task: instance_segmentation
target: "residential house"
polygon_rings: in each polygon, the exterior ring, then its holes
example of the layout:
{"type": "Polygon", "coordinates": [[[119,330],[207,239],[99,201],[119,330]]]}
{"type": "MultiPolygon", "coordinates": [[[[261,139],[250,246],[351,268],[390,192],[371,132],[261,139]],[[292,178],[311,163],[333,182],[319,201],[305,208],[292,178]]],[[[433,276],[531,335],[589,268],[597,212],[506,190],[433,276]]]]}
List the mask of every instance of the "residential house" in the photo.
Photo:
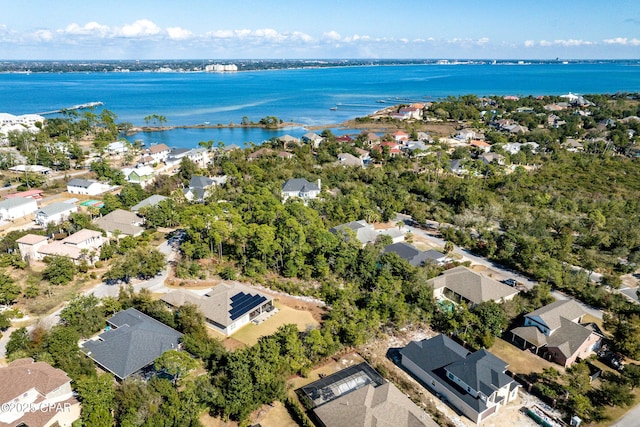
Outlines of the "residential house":
{"type": "Polygon", "coordinates": [[[483,153],[477,158],[480,160],[486,165],[493,163],[496,164],[500,165],[504,165],[505,163],[505,159],[503,155],[497,153],[491,152],[486,152],[488,153],[483,153]]]}
{"type": "Polygon", "coordinates": [[[180,349],[181,333],[133,308],[129,308],[116,314],[107,320],[108,328],[96,338],[85,342],[80,346],[83,352],[103,369],[114,374],[118,380],[122,380],[140,371],[149,366],[166,351],[180,349]]]}
{"type": "Polygon", "coordinates": [[[149,166],[140,166],[133,168],[123,168],[122,171],[125,177],[126,181],[130,183],[137,184],[144,188],[154,180],[156,176],[156,172],[153,167],[149,166]]]}
{"type": "Polygon", "coordinates": [[[141,201],[135,205],[130,208],[131,211],[137,213],[143,208],[151,206],[155,206],[162,201],[170,198],[160,195],[153,195],[141,201]]]}
{"type": "Polygon", "coordinates": [[[146,150],[145,154],[153,159],[153,162],[156,163],[165,162],[167,159],[171,150],[167,145],[163,144],[156,144],[151,146],[146,150]]]}
{"type": "Polygon", "coordinates": [[[505,127],[504,125],[503,130],[510,132],[508,133],[517,134],[523,134],[529,132],[529,130],[527,127],[517,124],[511,124],[506,126],[505,127]]]}
{"type": "Polygon", "coordinates": [[[274,151],[268,148],[263,147],[248,155],[247,158],[248,161],[256,160],[260,158],[272,156],[274,155],[274,151]]]}
{"type": "Polygon", "coordinates": [[[151,166],[157,163],[159,163],[152,156],[148,155],[144,155],[136,162],[136,167],[149,166],[151,166]]]}
{"type": "Polygon", "coordinates": [[[353,142],[353,138],[350,135],[346,134],[344,135],[336,136],[336,139],[335,137],[336,142],[344,144],[347,143],[351,143],[353,142]]]}
{"type": "Polygon", "coordinates": [[[59,224],[68,219],[71,213],[75,213],[78,211],[78,207],[72,203],[62,202],[56,202],[39,209],[35,212],[35,222],[39,225],[44,227],[51,223],[59,224]]]}
{"type": "Polygon", "coordinates": [[[428,133],[424,132],[417,132],[417,140],[420,141],[426,142],[433,143],[433,139],[428,133]]]}
{"type": "Polygon", "coordinates": [[[348,166],[360,167],[364,167],[364,163],[363,160],[349,153],[340,153],[336,156],[338,157],[337,165],[348,166]]]}
{"type": "Polygon", "coordinates": [[[205,168],[208,164],[210,160],[208,150],[202,147],[198,148],[175,148],[170,151],[165,162],[167,165],[178,166],[184,158],[188,159],[200,168],[205,168]]]}
{"type": "Polygon", "coordinates": [[[404,116],[408,119],[421,120],[423,116],[423,109],[416,106],[410,106],[406,107],[401,107],[398,111],[398,113],[404,116]]]}
{"type": "Polygon", "coordinates": [[[581,306],[575,300],[559,300],[525,315],[524,325],[511,330],[512,342],[517,343],[526,349],[530,349],[542,357],[566,367],[570,366],[579,358],[585,359],[600,348],[603,337],[597,326],[590,324],[581,324],[585,313],[581,306]]]}
{"type": "Polygon", "coordinates": [[[400,144],[405,142],[409,140],[409,136],[406,132],[402,131],[397,131],[391,136],[393,136],[395,141],[400,144]]]}
{"type": "Polygon", "coordinates": [[[178,308],[185,304],[191,304],[196,305],[205,318],[206,324],[215,330],[227,336],[231,335],[260,316],[273,310],[273,298],[238,282],[229,282],[219,284],[206,294],[202,295],[187,290],[181,289],[164,294],[160,299],[173,308],[178,308]]]}
{"type": "Polygon", "coordinates": [[[317,184],[312,183],[303,178],[294,178],[286,181],[282,188],[281,196],[284,203],[291,198],[296,198],[301,199],[305,204],[310,200],[317,198],[321,191],[321,180],[317,179],[317,184]]]}
{"type": "Polygon", "coordinates": [[[426,252],[420,251],[412,245],[404,242],[400,242],[383,247],[383,253],[393,253],[397,254],[400,258],[405,260],[413,266],[418,267],[433,258],[428,258],[426,252]]]}
{"type": "Polygon", "coordinates": [[[381,140],[380,136],[375,133],[371,132],[369,132],[368,134],[367,132],[365,139],[365,143],[370,146],[372,146],[376,144],[379,144],[381,140]]]}
{"type": "Polygon", "coordinates": [[[396,142],[389,141],[385,141],[380,144],[372,147],[372,151],[375,151],[383,154],[386,146],[390,157],[395,157],[400,155],[401,153],[400,145],[396,142]]]}
{"type": "Polygon", "coordinates": [[[52,366],[45,362],[34,362],[31,358],[15,359],[5,367],[0,367],[0,403],[2,407],[0,414],[0,426],[7,427],[21,426],[60,427],[71,427],[81,414],[81,406],[74,396],[71,386],[71,380],[65,372],[52,366]]]}
{"type": "Polygon", "coordinates": [[[567,151],[572,152],[580,152],[584,151],[584,147],[583,144],[572,138],[567,138],[566,142],[562,144],[562,147],[566,149],[567,151]]]}
{"type": "Polygon", "coordinates": [[[293,153],[285,151],[280,151],[279,153],[278,151],[277,157],[281,159],[285,159],[290,160],[288,159],[292,159],[296,156],[293,153]]]}
{"type": "Polygon", "coordinates": [[[11,221],[32,214],[38,210],[37,201],[31,198],[16,197],[14,198],[10,198],[0,201],[0,220],[11,221]]]}
{"type": "Polygon", "coordinates": [[[134,213],[120,209],[116,209],[108,214],[97,218],[92,221],[98,227],[106,232],[107,237],[113,236],[117,238],[121,236],[130,236],[135,237],[140,235],[145,229],[141,226],[144,220],[134,213]],[[118,231],[117,236],[114,236],[114,231],[118,231]]]}
{"type": "Polygon", "coordinates": [[[92,263],[97,260],[97,254],[104,241],[101,233],[94,230],[83,229],[59,241],[49,242],[47,238],[43,236],[28,234],[17,240],[19,250],[23,259],[28,260],[42,260],[47,256],[61,256],[69,258],[78,263],[84,260],[92,263]]]}
{"type": "Polygon", "coordinates": [[[39,250],[42,246],[47,244],[48,240],[47,236],[43,236],[31,234],[28,234],[16,240],[20,254],[21,254],[22,258],[26,260],[39,259],[39,250]]]}
{"type": "Polygon", "coordinates": [[[466,165],[468,161],[468,159],[454,159],[450,161],[450,166],[449,166],[452,172],[458,175],[463,175],[468,173],[468,169],[466,165]]]}
{"type": "Polygon", "coordinates": [[[484,302],[492,301],[499,302],[512,300],[519,291],[507,285],[473,271],[463,266],[459,266],[452,269],[444,271],[441,275],[430,280],[426,283],[433,288],[434,297],[438,299],[446,298],[456,303],[465,303],[473,307],[484,302]]]}
{"type": "Polygon", "coordinates": [[[277,138],[283,143],[283,147],[286,149],[288,146],[292,145],[299,146],[300,144],[300,140],[290,135],[284,135],[277,138]]]}
{"type": "Polygon", "coordinates": [[[411,141],[407,142],[406,147],[406,151],[409,152],[412,157],[423,157],[427,155],[430,148],[424,142],[419,140],[420,141],[411,141]]]}
{"type": "Polygon", "coordinates": [[[473,140],[469,142],[470,146],[484,152],[489,152],[491,148],[490,144],[484,141],[480,140],[473,140]]]}
{"type": "Polygon", "coordinates": [[[443,265],[450,261],[450,258],[449,258],[443,253],[436,250],[431,249],[424,252],[424,255],[426,259],[426,262],[431,262],[437,265],[443,265]]]}
{"type": "Polygon", "coordinates": [[[123,154],[129,151],[131,147],[131,145],[128,141],[124,141],[120,140],[122,141],[116,141],[109,144],[107,146],[106,150],[108,154],[114,155],[123,154]]]}
{"type": "Polygon", "coordinates": [[[6,200],[7,199],[14,198],[18,197],[29,198],[36,200],[38,200],[42,199],[43,190],[37,189],[32,189],[26,191],[9,194],[5,195],[6,200]]]}
{"type": "Polygon", "coordinates": [[[365,166],[369,164],[371,161],[370,153],[367,151],[363,149],[356,147],[354,149],[358,158],[360,158],[365,166]]]}
{"type": "Polygon", "coordinates": [[[330,232],[340,235],[345,239],[347,239],[353,236],[363,245],[370,243],[375,243],[378,236],[374,228],[373,224],[369,224],[366,220],[360,220],[358,221],[354,221],[336,226],[329,229],[330,232]]]}
{"type": "Polygon", "coordinates": [[[512,378],[505,374],[508,364],[485,349],[471,352],[444,335],[438,335],[430,339],[411,342],[400,351],[401,365],[437,395],[442,397],[463,414],[477,424],[498,413],[502,407],[516,399],[520,385],[512,378]]]}
{"type": "Polygon", "coordinates": [[[460,141],[469,142],[475,139],[480,139],[479,136],[474,130],[470,129],[462,129],[455,135],[455,139],[459,140],[460,141]]]}
{"type": "Polygon", "coordinates": [[[320,144],[324,141],[324,138],[314,132],[306,132],[301,138],[302,142],[306,144],[311,144],[314,148],[318,148],[320,144]]]}
{"type": "Polygon", "coordinates": [[[306,406],[311,408],[314,421],[318,426],[329,427],[360,426],[374,427],[436,427],[437,425],[426,413],[391,383],[386,381],[372,368],[364,362],[357,365],[351,366],[320,379],[297,390],[297,392],[306,406]]]}
{"type": "Polygon", "coordinates": [[[201,176],[192,176],[189,185],[183,192],[188,201],[203,202],[209,195],[214,186],[224,184],[227,180],[227,176],[220,176],[212,178],[201,176]]]}
{"type": "Polygon", "coordinates": [[[111,188],[108,184],[101,183],[95,180],[76,178],[74,178],[67,183],[67,192],[72,194],[91,195],[97,195],[103,193],[111,188]]]}

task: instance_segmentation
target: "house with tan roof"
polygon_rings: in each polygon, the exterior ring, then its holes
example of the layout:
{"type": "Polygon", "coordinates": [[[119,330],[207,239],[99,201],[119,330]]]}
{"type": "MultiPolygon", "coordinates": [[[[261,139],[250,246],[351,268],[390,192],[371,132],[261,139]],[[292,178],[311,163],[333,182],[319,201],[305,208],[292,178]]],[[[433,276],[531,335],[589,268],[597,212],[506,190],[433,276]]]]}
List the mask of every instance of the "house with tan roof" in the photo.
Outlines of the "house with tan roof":
{"type": "Polygon", "coordinates": [[[15,360],[5,367],[0,368],[0,403],[3,409],[0,413],[0,426],[4,427],[25,426],[41,426],[46,427],[53,426],[68,427],[80,418],[80,403],[74,398],[71,386],[71,380],[64,371],[55,368],[44,362],[35,362],[29,358],[15,360]],[[25,410],[25,408],[34,408],[35,410],[25,410]]]}
{"type": "Polygon", "coordinates": [[[95,262],[97,253],[104,242],[104,240],[101,233],[94,230],[83,229],[59,241],[53,242],[49,242],[46,236],[27,234],[16,241],[22,258],[26,260],[42,260],[47,256],[62,256],[70,258],[76,262],[84,260],[91,262],[95,262]]]}
{"type": "Polygon", "coordinates": [[[145,229],[141,226],[144,220],[135,213],[120,209],[116,209],[108,214],[92,220],[95,225],[106,232],[107,237],[111,237],[117,230],[119,236],[130,236],[135,237],[140,235],[145,229]]]}
{"type": "Polygon", "coordinates": [[[513,342],[526,349],[530,349],[536,354],[546,359],[567,367],[580,358],[584,359],[600,348],[603,337],[597,326],[593,324],[581,324],[585,313],[581,306],[575,300],[559,300],[525,315],[524,325],[511,330],[513,342]]]}
{"type": "Polygon", "coordinates": [[[146,154],[152,158],[154,162],[158,163],[166,161],[168,157],[171,150],[166,144],[158,144],[152,145],[146,150],[146,154]]]}
{"type": "Polygon", "coordinates": [[[345,167],[349,166],[358,167],[364,167],[364,163],[363,160],[349,153],[339,153],[337,156],[338,160],[335,165],[345,166],[345,167]]]}
{"type": "Polygon", "coordinates": [[[428,286],[433,286],[434,298],[445,298],[455,303],[466,303],[473,307],[484,302],[492,301],[499,302],[507,301],[513,299],[519,291],[507,285],[473,271],[463,266],[460,266],[444,271],[441,275],[427,281],[428,286]]]}
{"type": "Polygon", "coordinates": [[[238,282],[229,282],[219,284],[206,294],[200,295],[187,290],[181,289],[165,294],[160,299],[175,310],[185,304],[191,304],[196,305],[205,318],[206,324],[215,330],[227,336],[231,335],[264,313],[270,312],[274,309],[273,298],[238,282]]]}

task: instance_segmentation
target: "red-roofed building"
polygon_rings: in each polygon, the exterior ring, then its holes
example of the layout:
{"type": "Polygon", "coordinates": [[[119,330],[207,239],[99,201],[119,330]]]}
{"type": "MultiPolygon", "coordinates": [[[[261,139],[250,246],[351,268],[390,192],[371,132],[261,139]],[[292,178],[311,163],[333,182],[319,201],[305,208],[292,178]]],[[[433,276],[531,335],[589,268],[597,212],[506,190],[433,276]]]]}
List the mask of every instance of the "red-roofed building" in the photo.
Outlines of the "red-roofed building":
{"type": "Polygon", "coordinates": [[[19,197],[36,199],[37,200],[42,198],[43,190],[37,189],[32,189],[26,191],[10,194],[8,194],[5,196],[7,199],[19,197]]]}
{"type": "Polygon", "coordinates": [[[406,132],[400,131],[398,131],[393,134],[395,141],[399,142],[408,141],[409,137],[409,136],[406,132]]]}
{"type": "Polygon", "coordinates": [[[489,152],[491,147],[492,146],[488,143],[484,141],[478,140],[473,140],[470,142],[470,146],[473,147],[477,148],[485,152],[489,152]]]}

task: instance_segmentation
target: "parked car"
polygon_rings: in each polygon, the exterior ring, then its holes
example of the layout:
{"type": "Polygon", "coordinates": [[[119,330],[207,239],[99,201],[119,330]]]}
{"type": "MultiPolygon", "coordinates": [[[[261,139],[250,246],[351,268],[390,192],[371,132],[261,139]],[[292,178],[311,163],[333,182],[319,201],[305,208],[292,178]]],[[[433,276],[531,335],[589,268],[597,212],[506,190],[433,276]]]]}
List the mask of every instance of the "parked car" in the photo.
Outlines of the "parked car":
{"type": "Polygon", "coordinates": [[[509,278],[502,281],[503,283],[508,285],[514,287],[518,285],[518,283],[515,279],[511,278],[509,278]]]}

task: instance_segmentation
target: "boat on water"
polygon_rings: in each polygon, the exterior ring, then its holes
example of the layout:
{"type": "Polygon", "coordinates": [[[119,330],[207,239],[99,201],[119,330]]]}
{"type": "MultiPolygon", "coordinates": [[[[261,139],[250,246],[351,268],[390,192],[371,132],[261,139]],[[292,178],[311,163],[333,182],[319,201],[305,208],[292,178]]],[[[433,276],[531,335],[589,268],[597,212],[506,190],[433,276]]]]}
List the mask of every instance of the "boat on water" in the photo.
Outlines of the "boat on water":
{"type": "Polygon", "coordinates": [[[333,106],[335,107],[330,107],[330,110],[334,111],[338,109],[338,107],[333,106]]]}

